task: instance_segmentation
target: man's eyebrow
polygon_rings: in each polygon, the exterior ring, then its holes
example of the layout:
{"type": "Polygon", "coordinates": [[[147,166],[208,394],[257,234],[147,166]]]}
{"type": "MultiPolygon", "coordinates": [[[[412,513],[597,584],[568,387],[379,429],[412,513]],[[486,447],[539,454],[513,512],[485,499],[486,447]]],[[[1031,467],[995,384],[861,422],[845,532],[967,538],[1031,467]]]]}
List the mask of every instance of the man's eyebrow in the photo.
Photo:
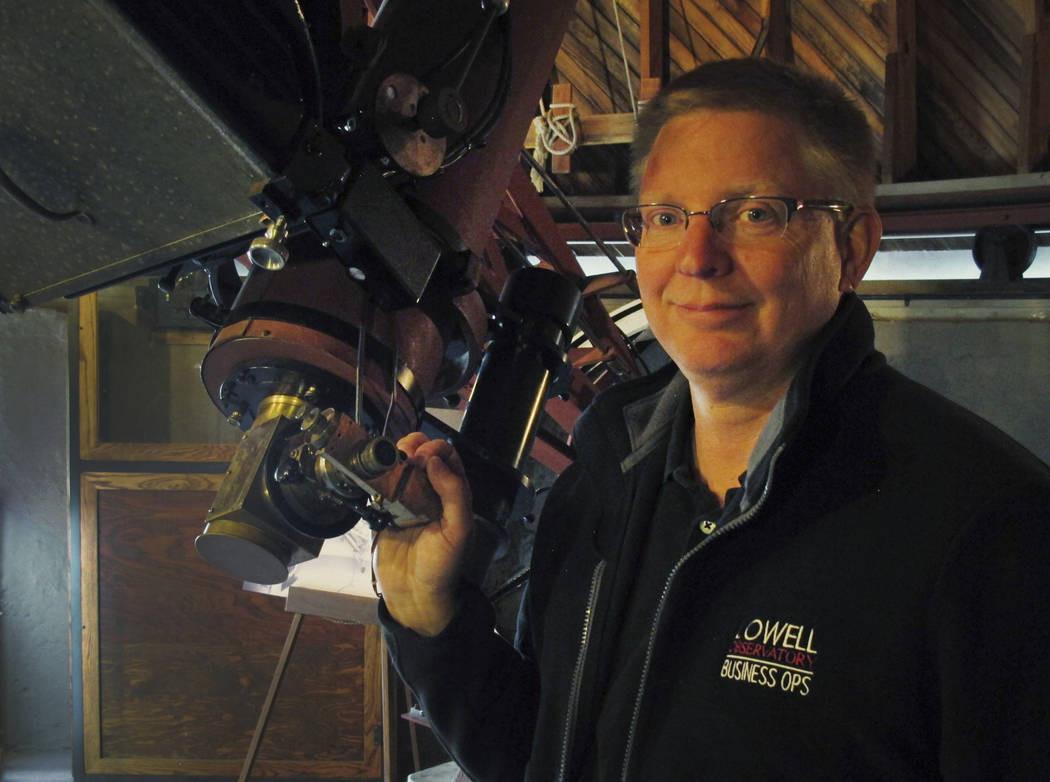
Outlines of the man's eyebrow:
{"type": "Polygon", "coordinates": [[[780,195],[781,186],[750,184],[724,191],[722,200],[752,196],[769,196],[780,195]]]}
{"type": "MultiPolygon", "coordinates": [[[[709,203],[701,205],[701,208],[706,208],[725,200],[753,196],[781,196],[781,186],[767,185],[745,184],[722,190],[716,198],[709,203]]],[[[659,203],[685,206],[681,201],[669,196],[666,191],[658,191],[654,194],[642,192],[639,197],[639,203],[659,203]]]]}

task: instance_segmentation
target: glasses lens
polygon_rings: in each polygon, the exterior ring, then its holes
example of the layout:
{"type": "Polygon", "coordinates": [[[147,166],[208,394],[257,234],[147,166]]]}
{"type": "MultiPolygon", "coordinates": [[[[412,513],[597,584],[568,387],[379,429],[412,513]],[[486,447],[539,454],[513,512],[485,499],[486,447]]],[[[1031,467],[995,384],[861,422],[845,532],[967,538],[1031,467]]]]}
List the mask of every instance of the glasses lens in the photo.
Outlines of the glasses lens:
{"type": "Polygon", "coordinates": [[[625,236],[632,245],[637,246],[641,244],[643,232],[643,227],[640,209],[636,208],[629,208],[622,213],[621,219],[621,223],[625,236]]]}
{"type": "Polygon", "coordinates": [[[740,198],[727,200],[712,208],[710,218],[712,225],[726,239],[735,243],[752,243],[782,236],[788,223],[789,215],[787,205],[783,202],[775,199],[761,198],[740,198]]]}
{"type": "Polygon", "coordinates": [[[685,230],[687,215],[682,208],[671,205],[645,205],[626,210],[622,217],[622,223],[626,236],[634,245],[648,249],[660,249],[678,245],[685,230]]]}

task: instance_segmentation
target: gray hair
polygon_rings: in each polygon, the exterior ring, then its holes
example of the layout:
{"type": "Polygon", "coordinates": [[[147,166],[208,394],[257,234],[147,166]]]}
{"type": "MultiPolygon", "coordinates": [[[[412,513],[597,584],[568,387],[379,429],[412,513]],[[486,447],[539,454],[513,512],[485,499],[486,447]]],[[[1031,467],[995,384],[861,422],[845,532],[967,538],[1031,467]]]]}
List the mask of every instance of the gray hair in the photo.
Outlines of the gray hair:
{"type": "Polygon", "coordinates": [[[792,123],[810,140],[810,149],[802,151],[828,176],[839,190],[833,197],[849,198],[856,206],[873,204],[877,167],[875,138],[866,117],[837,85],[821,77],[767,59],[739,58],[706,63],[672,80],[640,112],[632,150],[631,178],[634,190],[638,193],[647,160],[661,128],[672,119],[698,109],[756,112],[771,115],[792,123]]]}

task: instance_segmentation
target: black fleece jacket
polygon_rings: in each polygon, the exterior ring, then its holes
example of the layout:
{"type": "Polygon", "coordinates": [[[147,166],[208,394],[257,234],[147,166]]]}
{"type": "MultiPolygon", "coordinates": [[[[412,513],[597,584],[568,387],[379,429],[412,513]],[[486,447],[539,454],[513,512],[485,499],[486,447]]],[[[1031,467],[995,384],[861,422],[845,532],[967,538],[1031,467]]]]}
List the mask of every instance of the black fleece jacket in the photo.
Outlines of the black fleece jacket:
{"type": "Polygon", "coordinates": [[[580,457],[556,482],[541,520],[514,647],[493,632],[492,610],[478,591],[464,586],[457,618],[437,639],[420,638],[381,613],[395,666],[419,697],[440,738],[476,782],[516,780],[929,780],[1050,779],[1050,612],[1050,469],[988,423],[897,373],[874,351],[872,322],[859,298],[849,295],[827,328],[757,448],[740,497],[714,532],[683,556],[666,576],[648,639],[645,666],[633,699],[605,698],[623,620],[664,467],[670,420],[687,387],[673,368],[608,390],[585,412],[576,428],[580,457]],[[615,756],[592,757],[599,713],[603,746],[623,747],[615,756]]]}

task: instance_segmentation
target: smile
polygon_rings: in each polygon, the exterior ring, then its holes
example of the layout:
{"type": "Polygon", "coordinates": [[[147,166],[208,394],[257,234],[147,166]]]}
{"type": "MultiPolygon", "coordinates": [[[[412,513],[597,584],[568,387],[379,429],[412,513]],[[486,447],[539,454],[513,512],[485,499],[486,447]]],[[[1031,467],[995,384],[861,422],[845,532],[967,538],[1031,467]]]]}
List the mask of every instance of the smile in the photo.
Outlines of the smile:
{"type": "Polygon", "coordinates": [[[751,304],[746,302],[742,303],[724,302],[698,303],[691,302],[677,303],[672,302],[672,306],[678,315],[688,320],[711,324],[718,324],[733,320],[750,309],[751,304]]]}

